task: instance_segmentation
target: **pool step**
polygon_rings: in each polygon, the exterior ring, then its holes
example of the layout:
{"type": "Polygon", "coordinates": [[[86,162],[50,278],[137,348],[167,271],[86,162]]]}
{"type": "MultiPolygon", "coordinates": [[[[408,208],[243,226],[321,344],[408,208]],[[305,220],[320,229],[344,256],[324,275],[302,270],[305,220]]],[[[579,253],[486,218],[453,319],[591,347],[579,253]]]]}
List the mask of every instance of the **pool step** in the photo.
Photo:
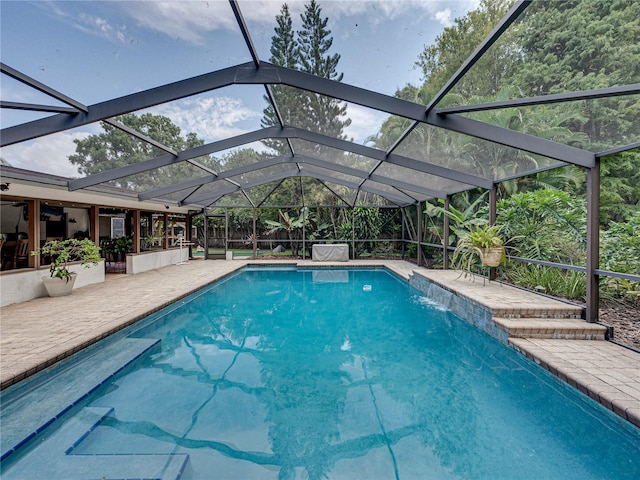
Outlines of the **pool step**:
{"type": "Polygon", "coordinates": [[[2,435],[0,440],[1,460],[5,459],[21,446],[41,433],[70,409],[77,405],[93,391],[128,365],[160,343],[159,339],[146,339],[124,338],[94,353],[81,362],[72,365],[60,373],[54,369],[48,372],[47,382],[26,392],[16,391],[3,395],[0,413],[0,421],[2,425],[2,435]]]}
{"type": "Polygon", "coordinates": [[[605,335],[607,330],[605,326],[587,322],[581,319],[573,318],[540,318],[528,317],[512,318],[494,317],[494,322],[499,329],[505,331],[510,338],[545,338],[575,340],[605,340],[605,335]]]}
{"type": "Polygon", "coordinates": [[[34,480],[69,479],[79,480],[92,479],[135,479],[180,480],[189,462],[189,455],[177,453],[92,454],[88,453],[78,454],[74,452],[113,411],[112,407],[85,407],[54,432],[46,442],[35,445],[22,461],[7,469],[3,468],[2,480],[26,479],[34,480]]]}

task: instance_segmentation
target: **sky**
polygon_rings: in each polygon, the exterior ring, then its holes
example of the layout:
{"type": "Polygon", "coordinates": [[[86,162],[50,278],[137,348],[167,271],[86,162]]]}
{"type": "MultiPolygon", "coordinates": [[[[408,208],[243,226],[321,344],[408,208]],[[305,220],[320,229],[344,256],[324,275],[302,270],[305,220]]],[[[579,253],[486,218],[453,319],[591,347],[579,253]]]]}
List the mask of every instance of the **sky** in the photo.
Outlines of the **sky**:
{"type": "MultiPolygon", "coordinates": [[[[227,0],[190,1],[32,1],[1,0],[0,5],[0,61],[86,105],[90,105],[183,79],[251,61],[249,51],[240,33],[227,0]]],[[[390,95],[407,84],[420,85],[422,71],[414,66],[419,54],[446,27],[478,5],[479,0],[424,0],[334,1],[318,0],[323,16],[328,18],[334,40],[331,52],[342,55],[337,69],[344,74],[343,82],[390,95]]],[[[149,109],[150,113],[166,115],[186,133],[193,132],[207,142],[259,129],[265,103],[263,87],[242,85],[228,87],[149,109]]],[[[66,158],[75,151],[74,141],[102,131],[98,125],[89,125],[1,149],[0,156],[15,167],[73,177],[78,177],[77,168],[66,158]]],[[[283,1],[238,1],[260,59],[268,61],[275,20],[283,1]]],[[[388,115],[350,104],[347,112],[353,123],[345,133],[361,144],[376,133],[388,115]]],[[[2,74],[0,81],[0,96],[5,101],[59,105],[56,101],[2,74]]],[[[0,113],[1,128],[40,118],[44,115],[4,109],[0,113]]],[[[304,2],[288,2],[295,30],[300,29],[304,2]]]]}

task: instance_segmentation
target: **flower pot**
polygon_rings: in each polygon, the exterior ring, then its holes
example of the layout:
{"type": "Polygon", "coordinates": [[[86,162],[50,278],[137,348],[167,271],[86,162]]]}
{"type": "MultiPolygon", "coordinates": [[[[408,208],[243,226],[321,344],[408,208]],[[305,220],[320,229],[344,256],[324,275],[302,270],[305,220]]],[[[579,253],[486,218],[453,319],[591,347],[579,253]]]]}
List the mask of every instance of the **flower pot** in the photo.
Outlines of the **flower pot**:
{"type": "Polygon", "coordinates": [[[45,276],[42,277],[43,284],[47,292],[50,297],[54,297],[65,296],[70,294],[73,288],[77,275],[76,273],[71,273],[71,277],[68,281],[57,277],[45,276]]]}
{"type": "Polygon", "coordinates": [[[481,249],[481,261],[483,266],[496,267],[500,265],[504,251],[504,247],[494,247],[492,248],[485,248],[481,249]]]}

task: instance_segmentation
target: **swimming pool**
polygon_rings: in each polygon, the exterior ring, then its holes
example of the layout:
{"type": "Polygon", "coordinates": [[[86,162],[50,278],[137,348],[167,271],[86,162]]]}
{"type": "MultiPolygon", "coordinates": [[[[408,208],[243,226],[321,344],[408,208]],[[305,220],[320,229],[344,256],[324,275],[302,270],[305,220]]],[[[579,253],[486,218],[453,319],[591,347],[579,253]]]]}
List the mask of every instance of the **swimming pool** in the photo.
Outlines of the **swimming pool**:
{"type": "Polygon", "coordinates": [[[3,478],[87,478],[280,479],[571,478],[638,478],[640,474],[639,432],[524,358],[451,314],[393,275],[382,269],[289,269],[252,268],[229,277],[156,314],[108,342],[105,350],[88,351],[82,367],[69,362],[67,373],[52,370],[37,390],[24,385],[3,397],[3,478]],[[13,408],[17,419],[48,426],[27,442],[4,440],[7,434],[22,438],[4,412],[13,408]],[[13,454],[5,446],[21,445],[13,454]],[[69,409],[53,421],[58,412],[69,409]]]}

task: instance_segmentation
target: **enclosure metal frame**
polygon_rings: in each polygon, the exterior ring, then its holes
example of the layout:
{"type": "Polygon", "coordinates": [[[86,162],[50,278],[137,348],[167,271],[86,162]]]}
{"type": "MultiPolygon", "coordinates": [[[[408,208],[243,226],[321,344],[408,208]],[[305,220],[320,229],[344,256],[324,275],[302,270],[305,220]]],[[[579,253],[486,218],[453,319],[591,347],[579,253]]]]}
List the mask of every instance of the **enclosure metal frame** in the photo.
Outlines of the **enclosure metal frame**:
{"type": "MultiPolygon", "coordinates": [[[[69,190],[94,189],[111,180],[187,161],[205,173],[201,178],[141,193],[137,199],[168,201],[161,196],[186,190],[178,205],[202,208],[215,205],[224,194],[241,191],[255,210],[256,206],[245,192],[249,187],[288,178],[309,176],[323,182],[330,182],[381,196],[401,208],[410,205],[420,206],[426,197],[444,199],[447,208],[452,194],[475,188],[490,189],[491,222],[495,222],[495,186],[501,182],[557,167],[547,167],[504,178],[488,179],[393,153],[417,126],[425,124],[514,148],[585,168],[588,172],[587,231],[587,254],[585,271],[587,276],[587,321],[594,322],[597,318],[599,274],[626,278],[630,276],[600,270],[598,229],[600,157],[639,147],[640,141],[604,152],[596,153],[489,124],[463,116],[467,113],[498,109],[640,94],[640,84],[558,94],[457,107],[437,108],[439,102],[531,4],[532,0],[519,0],[426,106],[350,85],[282,67],[260,60],[237,0],[229,0],[252,61],[88,106],[4,64],[0,64],[0,72],[67,105],[63,107],[0,101],[0,108],[48,112],[55,115],[0,130],[0,146],[6,146],[102,121],[162,150],[165,154],[135,164],[65,182],[69,190]],[[251,132],[182,151],[176,151],[118,122],[115,117],[231,85],[263,85],[280,125],[251,132]],[[326,136],[285,124],[271,89],[272,85],[286,85],[413,120],[412,124],[389,149],[385,151],[326,136]],[[198,157],[268,138],[285,139],[291,154],[224,172],[216,172],[194,160],[198,157]],[[377,160],[372,171],[361,171],[295,152],[292,143],[296,138],[377,160]],[[457,188],[439,190],[388,178],[374,172],[385,162],[456,182],[457,188]],[[291,164],[284,172],[240,185],[229,177],[279,164],[291,164]],[[359,178],[359,184],[304,169],[305,164],[359,178]],[[199,188],[213,182],[225,182],[225,186],[213,194],[197,194],[199,188]],[[394,193],[376,189],[367,185],[367,179],[392,187],[394,193]]],[[[445,222],[445,269],[448,266],[448,218],[445,222]]],[[[20,174],[28,181],[37,181],[38,172],[20,174]]]]}

